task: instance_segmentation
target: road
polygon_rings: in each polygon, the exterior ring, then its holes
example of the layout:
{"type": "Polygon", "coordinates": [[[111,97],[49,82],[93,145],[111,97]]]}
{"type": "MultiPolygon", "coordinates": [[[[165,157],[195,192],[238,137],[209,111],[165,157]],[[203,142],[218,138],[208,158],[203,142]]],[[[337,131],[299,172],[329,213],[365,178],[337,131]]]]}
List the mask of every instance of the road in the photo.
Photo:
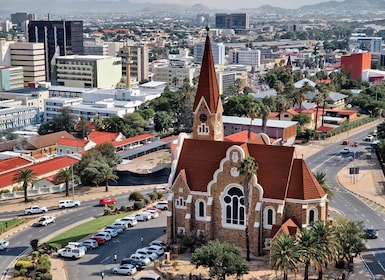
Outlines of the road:
{"type": "Polygon", "coordinates": [[[361,157],[365,157],[368,151],[366,143],[362,140],[374,128],[372,128],[349,137],[352,144],[355,141],[362,141],[360,146],[356,147],[350,147],[351,153],[347,155],[341,153],[341,150],[347,146],[342,146],[340,142],[325,147],[322,151],[311,156],[305,160],[310,169],[314,172],[324,172],[326,175],[326,182],[331,186],[335,188],[335,192],[330,202],[330,206],[340,211],[347,217],[354,221],[364,221],[366,227],[372,227],[378,229],[378,239],[367,240],[367,250],[361,255],[376,279],[384,279],[385,271],[385,250],[384,246],[385,236],[385,214],[375,211],[361,200],[355,195],[344,188],[337,180],[337,173],[350,162],[361,157]]]}

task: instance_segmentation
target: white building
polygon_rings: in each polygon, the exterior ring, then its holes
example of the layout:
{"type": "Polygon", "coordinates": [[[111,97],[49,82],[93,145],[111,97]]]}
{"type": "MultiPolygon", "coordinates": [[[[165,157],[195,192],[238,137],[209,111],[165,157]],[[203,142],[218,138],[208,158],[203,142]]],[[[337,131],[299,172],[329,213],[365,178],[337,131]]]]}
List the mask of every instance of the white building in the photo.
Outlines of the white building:
{"type": "Polygon", "coordinates": [[[357,36],[353,36],[349,38],[348,42],[350,51],[355,51],[359,50],[368,51],[374,53],[382,53],[382,49],[383,41],[382,37],[375,37],[357,36]]]}
{"type": "Polygon", "coordinates": [[[23,68],[23,67],[18,66],[20,67],[4,66],[5,67],[0,66],[0,90],[4,91],[8,91],[25,88],[24,87],[23,68]]]}
{"type": "Polygon", "coordinates": [[[18,102],[12,101],[0,102],[0,130],[5,131],[3,130],[10,129],[18,129],[23,128],[30,125],[37,125],[39,118],[39,109],[35,107],[25,106],[21,106],[18,102]]]}
{"type": "Polygon", "coordinates": [[[70,55],[68,56],[59,56],[53,59],[55,60],[53,67],[52,84],[56,85],[72,87],[91,88],[115,88],[122,78],[121,65],[121,57],[99,56],[70,55]]]}
{"type": "MultiPolygon", "coordinates": [[[[211,45],[213,58],[215,64],[225,64],[225,45],[222,43],[216,43],[212,42],[211,45]]],[[[199,42],[194,45],[194,53],[195,63],[201,64],[203,56],[203,54],[205,43],[203,42],[199,42]]]]}
{"type": "Polygon", "coordinates": [[[163,82],[167,82],[170,86],[174,86],[178,87],[182,86],[184,79],[189,79],[190,85],[193,85],[193,81],[194,77],[199,77],[200,69],[199,65],[192,63],[187,60],[179,59],[174,58],[172,62],[167,60],[158,61],[152,64],[152,71],[154,75],[154,80],[163,82]]]}
{"type": "Polygon", "coordinates": [[[261,59],[261,54],[260,50],[253,49],[249,48],[236,48],[234,49],[230,49],[229,52],[229,62],[233,64],[239,64],[250,65],[255,68],[255,69],[260,67],[261,59]]]}
{"type": "Polygon", "coordinates": [[[44,43],[15,43],[10,45],[11,65],[14,66],[19,66],[23,67],[24,85],[27,87],[29,83],[44,82],[46,81],[45,66],[45,62],[44,43]]]}

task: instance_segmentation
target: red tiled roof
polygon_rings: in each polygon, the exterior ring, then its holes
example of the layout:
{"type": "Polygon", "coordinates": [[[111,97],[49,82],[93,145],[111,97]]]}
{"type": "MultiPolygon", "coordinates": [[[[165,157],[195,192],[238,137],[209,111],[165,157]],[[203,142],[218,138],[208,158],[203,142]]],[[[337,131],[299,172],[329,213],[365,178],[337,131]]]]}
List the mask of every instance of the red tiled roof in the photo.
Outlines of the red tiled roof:
{"type": "Polygon", "coordinates": [[[318,199],[325,196],[325,192],[315,177],[310,169],[308,168],[303,159],[294,159],[293,168],[291,175],[289,187],[287,195],[288,198],[299,199],[303,200],[318,199]]]}
{"type": "Polygon", "coordinates": [[[268,118],[275,118],[279,117],[279,112],[271,112],[268,114],[268,118]]]}
{"type": "Polygon", "coordinates": [[[243,131],[229,135],[224,138],[224,141],[235,142],[248,142],[258,144],[265,144],[261,136],[256,133],[252,132],[251,131],[250,137],[250,141],[248,141],[248,136],[249,132],[246,130],[244,131],[243,131]]]}
{"type": "Polygon", "coordinates": [[[211,113],[216,113],[220,102],[220,98],[213,57],[209,34],[209,31],[207,31],[205,46],[202,61],[198,87],[197,90],[193,108],[194,113],[203,96],[205,100],[211,113]]]}
{"type": "Polygon", "coordinates": [[[0,173],[4,172],[8,170],[20,167],[26,166],[32,164],[32,162],[23,158],[17,157],[13,157],[15,158],[11,158],[5,159],[0,161],[0,173]]]}
{"type": "Polygon", "coordinates": [[[296,223],[292,218],[289,218],[289,219],[282,224],[283,225],[279,225],[277,224],[273,225],[271,232],[271,238],[274,238],[277,234],[277,233],[281,232],[287,235],[295,235],[299,229],[299,227],[296,223]]]}
{"type": "Polygon", "coordinates": [[[285,111],[292,115],[297,115],[300,113],[296,110],[297,109],[291,108],[290,108],[285,111]]]}
{"type": "Polygon", "coordinates": [[[76,139],[72,139],[62,138],[57,141],[57,145],[60,145],[72,147],[80,147],[82,148],[86,146],[89,142],[88,140],[76,139]]]}
{"type": "Polygon", "coordinates": [[[119,133],[114,133],[97,131],[93,131],[88,135],[88,139],[93,141],[94,143],[98,144],[102,144],[102,143],[115,141],[115,140],[119,135],[119,133]]]}
{"type": "Polygon", "coordinates": [[[151,133],[146,133],[148,134],[143,134],[132,137],[129,138],[121,141],[115,141],[111,143],[116,147],[122,146],[127,144],[134,143],[139,141],[146,140],[146,139],[154,137],[155,135],[151,133]]]}
{"type": "Polygon", "coordinates": [[[327,132],[334,129],[334,127],[321,126],[317,128],[317,131],[323,132],[327,132]]]}
{"type": "MultiPolygon", "coordinates": [[[[39,177],[40,178],[46,174],[68,167],[77,162],[78,162],[78,160],[70,157],[59,157],[28,166],[28,168],[32,170],[35,175],[35,177],[39,177]]],[[[12,185],[13,183],[13,179],[14,175],[18,172],[15,170],[0,175],[0,188],[6,187],[12,185]]],[[[18,170],[22,169],[24,168],[20,168],[18,170]]]]}

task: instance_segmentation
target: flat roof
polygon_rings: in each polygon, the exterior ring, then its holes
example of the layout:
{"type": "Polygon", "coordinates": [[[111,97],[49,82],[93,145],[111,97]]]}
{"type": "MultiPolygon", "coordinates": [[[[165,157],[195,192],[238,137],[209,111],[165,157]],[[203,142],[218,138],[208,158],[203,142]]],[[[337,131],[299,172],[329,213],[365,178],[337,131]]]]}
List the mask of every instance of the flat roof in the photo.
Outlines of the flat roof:
{"type": "MultiPolygon", "coordinates": [[[[262,119],[258,118],[255,119],[251,121],[251,118],[245,117],[225,116],[222,117],[224,125],[225,124],[233,124],[248,125],[252,124],[254,126],[262,126],[262,119]]],[[[285,128],[298,125],[296,124],[298,123],[294,121],[274,120],[268,119],[267,122],[266,126],[269,127],[285,128]]]]}

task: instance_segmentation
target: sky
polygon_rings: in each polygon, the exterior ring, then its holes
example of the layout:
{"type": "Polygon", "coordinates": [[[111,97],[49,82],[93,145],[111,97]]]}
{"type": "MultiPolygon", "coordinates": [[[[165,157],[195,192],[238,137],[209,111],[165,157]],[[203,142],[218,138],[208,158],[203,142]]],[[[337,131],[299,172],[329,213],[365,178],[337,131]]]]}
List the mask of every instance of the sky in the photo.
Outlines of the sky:
{"type": "MultiPolygon", "coordinates": [[[[202,4],[211,8],[220,7],[226,9],[249,8],[257,8],[267,4],[275,7],[288,8],[292,8],[296,9],[302,6],[306,5],[310,5],[324,2],[328,2],[330,0],[268,0],[236,0],[238,1],[230,0],[191,0],[187,2],[184,0],[148,0],[144,2],[153,2],[174,3],[178,3],[182,4],[191,3],[191,5],[198,4],[202,4]]],[[[138,2],[138,0],[134,0],[131,2],[138,2]]],[[[336,0],[340,2],[343,0],[336,0]]]]}

